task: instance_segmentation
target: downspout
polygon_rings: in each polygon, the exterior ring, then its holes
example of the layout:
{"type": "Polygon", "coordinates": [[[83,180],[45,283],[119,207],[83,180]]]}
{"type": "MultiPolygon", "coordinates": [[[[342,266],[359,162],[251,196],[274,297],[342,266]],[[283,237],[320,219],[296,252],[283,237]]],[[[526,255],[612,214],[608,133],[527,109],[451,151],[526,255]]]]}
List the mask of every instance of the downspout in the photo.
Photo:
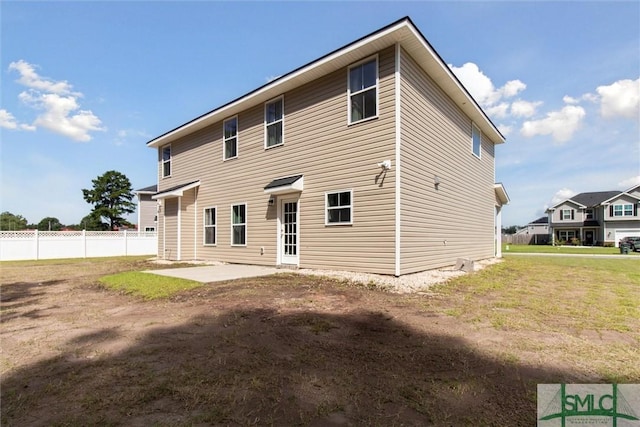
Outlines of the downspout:
{"type": "Polygon", "coordinates": [[[398,277],[401,273],[401,83],[400,79],[401,71],[401,48],[399,43],[395,43],[395,71],[394,75],[395,91],[395,158],[396,162],[395,169],[395,258],[395,276],[398,277]]]}

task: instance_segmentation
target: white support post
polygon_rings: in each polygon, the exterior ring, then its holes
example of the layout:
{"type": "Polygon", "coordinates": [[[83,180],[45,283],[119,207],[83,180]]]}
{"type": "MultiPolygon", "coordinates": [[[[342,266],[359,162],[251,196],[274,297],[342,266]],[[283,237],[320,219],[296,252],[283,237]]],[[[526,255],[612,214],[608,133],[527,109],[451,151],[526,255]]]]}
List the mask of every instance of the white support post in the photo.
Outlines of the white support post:
{"type": "Polygon", "coordinates": [[[34,256],[35,260],[39,260],[39,230],[36,229],[35,232],[34,237],[35,241],[34,248],[35,251],[34,256]]]}
{"type": "Polygon", "coordinates": [[[502,226],[501,211],[501,207],[496,207],[496,219],[495,223],[496,243],[496,258],[502,258],[502,232],[501,230],[502,226]]]}

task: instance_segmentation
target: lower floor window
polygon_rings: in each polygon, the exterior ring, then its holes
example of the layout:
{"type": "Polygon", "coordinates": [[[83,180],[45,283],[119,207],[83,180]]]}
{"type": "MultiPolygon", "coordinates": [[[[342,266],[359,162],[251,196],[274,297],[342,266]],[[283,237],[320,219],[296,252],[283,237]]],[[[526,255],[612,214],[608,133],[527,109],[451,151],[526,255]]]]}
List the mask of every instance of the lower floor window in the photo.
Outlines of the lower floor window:
{"type": "Polygon", "coordinates": [[[247,209],[246,204],[232,205],[232,214],[231,212],[232,222],[231,226],[232,230],[232,245],[246,245],[246,213],[247,209]]]}
{"type": "Polygon", "coordinates": [[[558,231],[558,236],[559,240],[567,241],[571,239],[572,238],[576,237],[576,232],[573,230],[562,230],[558,231]]]}
{"type": "Polygon", "coordinates": [[[212,208],[206,208],[204,211],[204,245],[216,245],[216,207],[212,208]]]}
{"type": "Polygon", "coordinates": [[[155,227],[145,227],[145,230],[143,231],[148,232],[155,232],[155,227]]]}
{"type": "Polygon", "coordinates": [[[326,225],[339,224],[352,224],[352,190],[345,191],[326,193],[326,225]]]}

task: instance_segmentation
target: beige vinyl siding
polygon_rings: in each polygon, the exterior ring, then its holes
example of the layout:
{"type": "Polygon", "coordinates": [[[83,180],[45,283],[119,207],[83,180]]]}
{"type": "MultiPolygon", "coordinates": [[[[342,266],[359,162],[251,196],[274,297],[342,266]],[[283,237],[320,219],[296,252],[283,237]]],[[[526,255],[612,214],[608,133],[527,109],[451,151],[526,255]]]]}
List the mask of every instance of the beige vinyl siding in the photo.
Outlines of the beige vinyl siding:
{"type": "Polygon", "coordinates": [[[163,254],[159,255],[165,259],[175,260],[178,259],[178,247],[177,243],[178,235],[178,198],[164,199],[164,220],[165,228],[162,230],[163,236],[158,237],[161,238],[160,242],[164,242],[163,254]]]}
{"type": "MultiPolygon", "coordinates": [[[[264,193],[263,187],[275,178],[304,174],[304,189],[299,198],[300,223],[299,246],[300,266],[312,268],[340,268],[389,274],[394,274],[394,202],[395,168],[382,175],[376,164],[389,158],[394,166],[394,48],[389,48],[379,53],[379,118],[349,126],[347,110],[347,71],[346,67],[284,94],[284,145],[264,150],[264,103],[238,113],[238,158],[222,162],[222,121],[172,143],[172,177],[159,180],[159,191],[196,180],[201,180],[197,195],[198,207],[217,206],[218,241],[215,247],[203,246],[202,239],[201,213],[199,215],[196,240],[198,258],[248,264],[276,265],[277,201],[272,207],[268,206],[269,195],[264,193]],[[353,190],[353,226],[325,226],[325,191],[353,190]],[[247,203],[247,247],[231,247],[231,205],[247,203]]],[[[183,260],[187,252],[184,245],[193,245],[193,241],[186,241],[183,227],[183,260]]]]}
{"type": "Polygon", "coordinates": [[[472,153],[472,122],[403,49],[401,55],[401,164],[402,170],[401,193],[401,274],[405,274],[454,264],[457,257],[467,257],[477,260],[494,256],[495,199],[494,182],[494,144],[482,134],[480,159],[472,153]],[[440,183],[436,189],[433,176],[439,176],[440,183]]]}
{"type": "MultiPolygon", "coordinates": [[[[197,188],[195,188],[185,192],[181,199],[180,205],[181,213],[181,227],[180,231],[181,239],[181,260],[192,260],[197,258],[194,244],[196,240],[196,230],[195,226],[196,222],[196,215],[197,211],[196,206],[196,196],[197,188]]],[[[199,215],[200,219],[201,221],[201,215],[199,215]]]]}

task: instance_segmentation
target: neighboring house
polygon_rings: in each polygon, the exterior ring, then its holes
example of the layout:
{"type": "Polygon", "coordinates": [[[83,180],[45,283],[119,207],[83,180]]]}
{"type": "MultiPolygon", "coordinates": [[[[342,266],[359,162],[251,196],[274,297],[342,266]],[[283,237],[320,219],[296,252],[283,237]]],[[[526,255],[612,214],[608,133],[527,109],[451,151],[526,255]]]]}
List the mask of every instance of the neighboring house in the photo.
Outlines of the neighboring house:
{"type": "Polygon", "coordinates": [[[250,264],[340,269],[398,276],[454,264],[459,256],[478,260],[500,255],[501,206],[509,200],[503,185],[495,183],[495,146],[505,139],[408,17],[404,18],[279,78],[146,143],[158,151],[158,193],[151,198],[162,202],[158,215],[160,257],[177,260],[201,259],[250,264]]]}
{"type": "Polygon", "coordinates": [[[640,236],[640,216],[639,212],[640,200],[640,184],[625,191],[609,191],[581,193],[559,203],[547,210],[550,224],[552,237],[555,242],[570,242],[575,238],[583,245],[594,245],[613,244],[617,247],[622,238],[630,236],[640,236]]]}
{"type": "Polygon", "coordinates": [[[529,223],[524,227],[518,230],[514,235],[514,243],[535,244],[545,244],[549,243],[549,220],[548,216],[543,216],[529,223]]]}
{"type": "Polygon", "coordinates": [[[138,214],[137,227],[139,231],[153,232],[157,231],[158,206],[158,202],[151,197],[157,193],[157,185],[154,185],[134,191],[138,200],[138,205],[137,210],[138,214]]]}

